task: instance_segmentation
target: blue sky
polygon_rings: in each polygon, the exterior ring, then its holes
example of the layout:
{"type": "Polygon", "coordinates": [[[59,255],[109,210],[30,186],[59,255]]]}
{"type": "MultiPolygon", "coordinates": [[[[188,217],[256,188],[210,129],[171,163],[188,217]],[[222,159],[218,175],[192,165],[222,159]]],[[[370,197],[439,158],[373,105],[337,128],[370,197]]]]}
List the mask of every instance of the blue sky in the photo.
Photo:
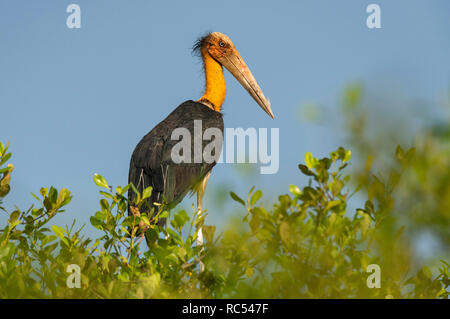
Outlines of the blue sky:
{"type": "MultiPolygon", "coordinates": [[[[102,1],[46,1],[0,0],[0,141],[10,141],[15,169],[12,181],[12,190],[5,202],[8,208],[15,204],[24,209],[34,201],[29,192],[37,192],[41,186],[68,187],[75,197],[61,221],[68,223],[74,218],[85,224],[98,207],[99,195],[92,179],[94,173],[99,172],[113,185],[126,185],[130,155],[141,137],[185,100],[200,98],[203,87],[203,75],[200,60],[192,55],[190,49],[196,39],[207,31],[218,31],[227,34],[233,41],[271,102],[276,118],[271,120],[228,73],[224,118],[226,127],[280,127],[280,169],[276,175],[259,175],[251,180],[240,177],[233,165],[223,164],[215,166],[208,190],[223,185],[223,192],[233,190],[244,195],[255,182],[267,194],[286,193],[288,184],[299,184],[305,181],[297,172],[297,166],[306,151],[323,156],[344,142],[334,125],[320,125],[299,121],[298,110],[301,105],[313,102],[321,104],[333,114],[343,90],[348,83],[360,81],[370,88],[394,88],[407,100],[425,99],[433,105],[448,92],[450,75],[450,2],[445,0],[351,1],[167,1],[163,2],[114,0],[102,1]],[[366,7],[370,2],[381,5],[382,29],[371,30],[366,27],[366,7]],[[71,2],[81,6],[82,29],[68,29],[66,25],[66,8],[71,2]]],[[[210,222],[218,222],[224,211],[210,211],[210,222]]],[[[189,199],[183,204],[190,206],[194,199],[189,199]]],[[[209,207],[207,190],[205,207],[209,207]]]]}

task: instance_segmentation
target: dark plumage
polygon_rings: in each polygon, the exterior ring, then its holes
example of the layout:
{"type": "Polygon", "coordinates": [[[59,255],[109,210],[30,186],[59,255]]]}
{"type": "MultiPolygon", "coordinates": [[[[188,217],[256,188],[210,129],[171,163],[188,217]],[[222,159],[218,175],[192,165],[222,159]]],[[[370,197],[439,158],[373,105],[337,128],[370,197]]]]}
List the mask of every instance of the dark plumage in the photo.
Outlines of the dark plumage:
{"type": "Polygon", "coordinates": [[[207,32],[202,36],[197,39],[194,44],[192,48],[192,54],[196,56],[201,57],[201,49],[204,45],[207,40],[208,36],[210,36],[211,32],[207,32]]]}
{"type": "MultiPolygon", "coordinates": [[[[148,134],[143,137],[136,147],[131,157],[129,173],[129,180],[141,193],[147,186],[152,186],[153,190],[151,197],[147,199],[145,207],[141,207],[141,212],[149,212],[154,202],[161,203],[163,195],[169,205],[169,209],[175,206],[191,191],[195,191],[195,185],[202,181],[216,163],[207,163],[203,161],[199,163],[194,163],[194,147],[193,143],[194,131],[194,120],[202,120],[202,136],[207,128],[218,128],[223,133],[224,126],[222,114],[211,109],[201,103],[189,100],[177,107],[170,115],[151,130],[148,134]],[[177,164],[172,161],[171,154],[173,146],[177,144],[180,140],[171,140],[172,132],[177,128],[186,127],[191,135],[191,163],[181,163],[177,164]]],[[[131,204],[135,197],[134,191],[130,189],[128,195],[131,204]]],[[[212,141],[204,140],[202,149],[212,141]]],[[[160,220],[158,224],[163,225],[166,221],[160,220]]],[[[221,144],[217,151],[221,152],[221,144]]],[[[156,207],[155,213],[158,211],[156,207]]]]}

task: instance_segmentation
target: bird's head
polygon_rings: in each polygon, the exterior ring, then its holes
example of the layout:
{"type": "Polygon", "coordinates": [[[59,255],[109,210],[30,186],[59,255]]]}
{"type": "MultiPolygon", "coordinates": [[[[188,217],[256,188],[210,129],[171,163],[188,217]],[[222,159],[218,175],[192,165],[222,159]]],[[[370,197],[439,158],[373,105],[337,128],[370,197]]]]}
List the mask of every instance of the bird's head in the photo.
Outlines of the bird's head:
{"type": "Polygon", "coordinates": [[[194,46],[194,51],[198,51],[203,55],[208,54],[216,61],[227,69],[247,91],[266,113],[274,119],[274,116],[270,106],[270,102],[264,95],[260,87],[229,37],[224,34],[217,32],[212,32],[198,40],[194,46]]]}

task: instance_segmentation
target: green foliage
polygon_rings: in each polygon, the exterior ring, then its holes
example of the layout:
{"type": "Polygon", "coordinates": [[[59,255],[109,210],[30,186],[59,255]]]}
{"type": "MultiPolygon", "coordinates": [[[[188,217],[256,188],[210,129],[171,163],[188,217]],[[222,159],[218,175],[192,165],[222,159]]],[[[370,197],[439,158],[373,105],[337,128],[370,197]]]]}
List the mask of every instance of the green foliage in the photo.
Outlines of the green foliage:
{"type": "Polygon", "coordinates": [[[353,85],[346,90],[345,97],[351,91],[357,89],[359,97],[351,107],[348,100],[344,98],[342,124],[346,131],[349,145],[361,160],[352,165],[351,170],[353,185],[358,185],[367,190],[368,185],[373,190],[368,194],[376,199],[376,194],[383,191],[383,184],[393,200],[388,202],[392,207],[386,206],[389,211],[392,227],[403,227],[402,238],[412,255],[413,263],[427,263],[435,273],[441,266],[443,257],[449,263],[450,249],[450,118],[448,101],[444,101],[442,108],[436,108],[426,104],[421,107],[420,119],[424,121],[419,125],[410,125],[417,122],[417,113],[409,111],[414,107],[409,105],[406,110],[397,111],[399,106],[383,99],[383,95],[378,92],[374,100],[363,98],[362,94],[363,88],[359,85],[353,85]],[[425,246],[426,254],[414,252],[419,245],[425,246]],[[369,181],[370,172],[374,172],[377,177],[369,181]],[[398,145],[397,144],[413,146],[408,149],[398,145]]]}
{"type": "MultiPolygon", "coordinates": [[[[351,196],[348,186],[350,176],[343,175],[350,159],[350,151],[340,148],[329,157],[318,159],[308,152],[305,156],[305,165],[299,164],[300,171],[311,178],[309,185],[301,189],[294,185],[289,186],[291,195],[281,195],[271,212],[250,202],[247,207],[248,213],[245,219],[249,221],[250,233],[245,233],[240,230],[227,232],[219,250],[222,254],[228,247],[229,253],[251,268],[252,280],[241,282],[239,288],[235,292],[238,297],[283,298],[400,298],[409,297],[432,298],[448,296],[448,265],[443,260],[440,274],[433,278],[428,268],[424,267],[414,274],[410,273],[412,261],[404,249],[406,248],[402,240],[402,228],[396,229],[392,228],[392,214],[393,200],[391,196],[393,189],[389,189],[373,175],[367,185],[368,198],[363,208],[358,208],[355,213],[350,213],[347,207],[351,196]],[[382,284],[380,289],[368,288],[366,284],[367,268],[369,264],[378,264],[382,271],[382,284]],[[232,243],[239,243],[238,247],[232,243]]],[[[241,273],[248,273],[242,266],[241,273]]],[[[398,161],[404,161],[404,157],[400,157],[398,161]]],[[[239,202],[244,200],[233,198],[239,202]]]]}
{"type": "MultiPolygon", "coordinates": [[[[395,183],[388,186],[375,176],[367,173],[365,187],[358,186],[367,193],[364,207],[352,211],[348,207],[352,193],[346,169],[351,158],[351,152],[342,147],[323,158],[315,158],[310,152],[305,155],[305,165],[299,164],[300,171],[310,178],[308,185],[301,188],[295,185],[289,185],[289,194],[280,195],[271,210],[258,205],[263,195],[261,190],[250,189],[246,201],[231,191],[231,197],[245,208],[246,214],[216,237],[216,227],[204,225],[206,213],[194,211],[192,218],[183,210],[174,213],[165,229],[156,224],[159,218],[169,218],[169,212],[162,207],[156,216],[139,212],[145,198],[150,197],[152,189],[148,188],[131,203],[136,209],[131,217],[127,215],[128,202],[125,195],[129,188],[136,191],[133,185],[113,189],[101,175],[95,174],[94,181],[100,188],[99,210],[90,219],[90,224],[104,234],[96,240],[87,239],[80,235],[81,228],[74,231],[75,220],[71,227],[46,226],[72,200],[68,189],[41,188],[38,196],[33,194],[38,203],[25,211],[15,210],[8,214],[7,224],[0,232],[0,298],[158,298],[195,297],[218,298],[228,297],[259,298],[448,298],[449,276],[449,264],[443,259],[438,273],[434,274],[426,265],[414,271],[410,252],[402,234],[405,227],[397,227],[393,216],[395,183]],[[367,268],[371,263],[381,266],[381,288],[369,288],[366,283],[369,275],[367,268]],[[68,288],[68,266],[74,264],[80,267],[80,288],[68,288]],[[205,245],[196,245],[197,232],[202,226],[205,245]]],[[[403,167],[407,166],[414,154],[413,150],[404,151],[400,146],[396,151],[396,161],[403,167]]],[[[1,168],[2,198],[7,194],[12,165],[1,168]]],[[[0,144],[0,162],[4,165],[10,157],[6,147],[0,144]]]]}
{"type": "MultiPolygon", "coordinates": [[[[0,204],[1,206],[1,201],[3,197],[4,197],[9,193],[10,189],[10,184],[9,186],[10,179],[10,175],[12,172],[14,168],[12,164],[8,164],[6,167],[2,167],[9,159],[11,157],[11,153],[8,153],[7,151],[9,147],[9,142],[5,147],[0,141],[0,174],[2,174],[2,177],[0,179],[0,204]]],[[[0,205],[0,209],[4,209],[1,207],[0,205]]]]}

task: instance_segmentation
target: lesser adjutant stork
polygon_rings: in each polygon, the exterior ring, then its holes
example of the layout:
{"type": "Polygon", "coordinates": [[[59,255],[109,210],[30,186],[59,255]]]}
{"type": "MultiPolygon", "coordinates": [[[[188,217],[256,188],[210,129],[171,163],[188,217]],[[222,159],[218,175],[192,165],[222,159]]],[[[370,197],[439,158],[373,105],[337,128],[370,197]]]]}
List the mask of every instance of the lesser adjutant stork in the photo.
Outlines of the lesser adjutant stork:
{"type": "MultiPolygon", "coordinates": [[[[202,57],[205,76],[205,90],[203,96],[196,101],[188,100],[180,105],[161,122],[145,135],[137,145],[131,157],[129,173],[129,181],[141,192],[150,185],[153,189],[152,195],[146,200],[147,208],[140,207],[141,211],[148,212],[155,207],[153,215],[158,212],[159,205],[153,204],[162,202],[163,198],[170,209],[176,205],[190,192],[197,193],[197,208],[200,212],[202,208],[202,199],[211,170],[216,162],[208,163],[204,161],[196,164],[193,160],[189,163],[175,163],[171,157],[171,149],[178,141],[170,139],[172,132],[179,127],[187,128],[194,137],[194,120],[201,120],[203,133],[208,128],[218,128],[223,133],[223,121],[221,109],[226,93],[225,80],[222,67],[226,68],[248,92],[259,105],[270,117],[274,117],[269,102],[264,95],[252,74],[230,39],[225,34],[214,32],[200,38],[192,49],[202,57]]],[[[129,202],[132,203],[136,195],[134,191],[129,190],[129,202]]],[[[198,241],[202,242],[201,228],[198,234],[198,241]]],[[[134,214],[135,210],[132,206],[129,210],[129,215],[134,214]]],[[[158,225],[164,225],[166,220],[159,220],[158,225]]]]}

